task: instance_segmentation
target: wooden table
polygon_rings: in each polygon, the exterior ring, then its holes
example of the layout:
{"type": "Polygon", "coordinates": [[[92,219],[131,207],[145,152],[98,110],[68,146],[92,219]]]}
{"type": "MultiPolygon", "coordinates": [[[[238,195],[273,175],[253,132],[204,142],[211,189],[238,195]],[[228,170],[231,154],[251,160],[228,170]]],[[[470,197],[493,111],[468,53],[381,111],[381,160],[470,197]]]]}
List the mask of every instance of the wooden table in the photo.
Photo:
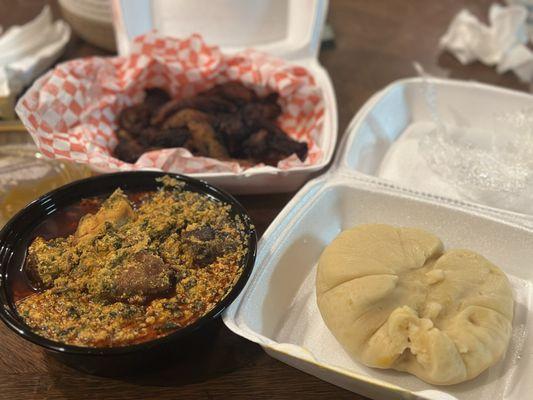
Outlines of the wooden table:
{"type": "MultiPolygon", "coordinates": [[[[319,380],[269,357],[259,346],[233,334],[219,321],[197,343],[197,351],[187,350],[182,356],[169,366],[138,375],[111,379],[87,375],[68,368],[47,356],[38,347],[28,344],[0,323],[0,398],[21,400],[34,399],[176,399],[180,398],[219,399],[233,398],[238,399],[364,399],[359,396],[319,380]]],[[[321,52],[320,60],[329,72],[337,94],[340,136],[350,119],[372,94],[394,80],[416,75],[412,65],[416,60],[431,74],[436,76],[476,80],[521,90],[528,90],[511,74],[499,75],[491,68],[478,64],[463,67],[450,54],[439,54],[438,41],[451,19],[463,7],[467,7],[485,20],[490,0],[388,0],[331,0],[328,19],[336,34],[336,47],[321,52]]],[[[261,234],[294,193],[280,195],[243,196],[239,198],[249,211],[261,234]]],[[[23,23],[38,12],[44,1],[39,0],[0,0],[0,24],[5,28],[17,23],[23,23]]],[[[62,59],[104,53],[74,37],[62,59]]]]}

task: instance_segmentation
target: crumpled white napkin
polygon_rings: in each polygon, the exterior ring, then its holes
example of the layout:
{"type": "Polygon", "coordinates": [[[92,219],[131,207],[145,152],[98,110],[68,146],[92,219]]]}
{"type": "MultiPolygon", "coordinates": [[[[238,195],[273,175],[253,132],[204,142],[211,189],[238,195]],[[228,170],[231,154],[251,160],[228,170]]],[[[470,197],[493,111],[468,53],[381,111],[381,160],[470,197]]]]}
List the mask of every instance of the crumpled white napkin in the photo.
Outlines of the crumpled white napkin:
{"type": "MultiPolygon", "coordinates": [[[[22,89],[51,65],[61,54],[70,37],[71,31],[69,25],[60,20],[53,22],[50,7],[46,5],[41,13],[33,20],[21,26],[13,26],[0,35],[0,100],[13,103],[15,96],[19,94],[22,89]]],[[[0,107],[0,117],[7,117],[3,113],[12,112],[13,107],[0,107]]]]}
{"type": "Polygon", "coordinates": [[[492,4],[489,11],[489,25],[480,22],[477,17],[465,9],[459,12],[452,21],[447,31],[440,40],[440,48],[451,52],[463,64],[468,64],[477,60],[487,65],[495,66],[499,74],[512,70],[522,81],[529,82],[533,79],[533,52],[527,48],[528,37],[526,27],[527,11],[523,6],[513,5],[505,7],[498,4],[492,4]]]}

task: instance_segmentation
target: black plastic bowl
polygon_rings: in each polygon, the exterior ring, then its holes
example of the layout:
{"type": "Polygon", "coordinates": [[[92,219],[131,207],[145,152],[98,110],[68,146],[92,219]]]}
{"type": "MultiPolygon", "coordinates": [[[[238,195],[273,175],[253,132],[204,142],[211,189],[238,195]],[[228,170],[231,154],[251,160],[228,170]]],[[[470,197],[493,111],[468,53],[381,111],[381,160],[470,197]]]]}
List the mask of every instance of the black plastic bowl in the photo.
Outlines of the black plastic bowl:
{"type": "Polygon", "coordinates": [[[147,171],[138,171],[102,175],[78,181],[61,187],[44,195],[31,203],[13,217],[0,232],[0,317],[4,323],[23,338],[40,346],[67,364],[90,373],[105,374],[115,374],[136,369],[140,364],[145,365],[151,360],[157,360],[160,354],[186,347],[194,333],[218,317],[226,309],[243,289],[252,271],[256,253],[256,232],[246,211],[231,195],[204,182],[177,174],[147,171]],[[82,347],[69,345],[47,339],[32,332],[17,313],[10,284],[10,275],[23,267],[28,247],[33,237],[32,235],[36,227],[59,210],[84,198],[110,194],[119,187],[126,191],[148,191],[155,190],[162,185],[155,178],[169,175],[184,183],[187,190],[204,194],[231,206],[231,214],[240,216],[245,228],[247,244],[247,252],[242,262],[242,272],[240,278],[226,296],[208,313],[192,324],[158,339],[133,345],[110,348],[82,347]]]}

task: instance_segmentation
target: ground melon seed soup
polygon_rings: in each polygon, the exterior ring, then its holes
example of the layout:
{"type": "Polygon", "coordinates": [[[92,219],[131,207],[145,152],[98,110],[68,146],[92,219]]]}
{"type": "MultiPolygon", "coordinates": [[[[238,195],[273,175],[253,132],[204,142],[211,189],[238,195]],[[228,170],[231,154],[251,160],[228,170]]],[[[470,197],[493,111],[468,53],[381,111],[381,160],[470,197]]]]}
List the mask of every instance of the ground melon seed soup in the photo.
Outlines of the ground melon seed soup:
{"type": "Polygon", "coordinates": [[[39,226],[29,248],[23,273],[29,285],[24,285],[22,279],[14,286],[16,307],[23,320],[38,334],[52,340],[72,345],[96,347],[113,347],[134,344],[161,337],[192,323],[208,312],[223,299],[239,278],[242,271],[241,262],[246,252],[243,225],[239,218],[230,214],[230,206],[203,194],[186,190],[178,181],[169,177],[163,177],[164,187],[158,191],[127,193],[118,188],[108,198],[87,198],[55,214],[39,226]]]}

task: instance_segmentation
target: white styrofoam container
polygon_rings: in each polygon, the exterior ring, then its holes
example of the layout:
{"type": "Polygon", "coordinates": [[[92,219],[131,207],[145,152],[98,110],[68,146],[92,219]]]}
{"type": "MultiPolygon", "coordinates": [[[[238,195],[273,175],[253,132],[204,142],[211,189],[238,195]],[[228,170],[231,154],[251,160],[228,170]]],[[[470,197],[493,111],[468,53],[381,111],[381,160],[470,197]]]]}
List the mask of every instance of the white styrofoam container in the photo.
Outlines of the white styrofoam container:
{"type": "Polygon", "coordinates": [[[328,0],[252,0],[244,2],[240,0],[113,0],[114,23],[119,54],[128,54],[132,39],[155,28],[162,34],[175,37],[186,37],[193,33],[200,33],[209,44],[218,45],[224,53],[230,54],[249,47],[266,52],[307,68],[313,75],[323,94],[325,110],[321,139],[316,143],[323,151],[322,158],[314,165],[283,170],[267,167],[259,171],[236,173],[197,173],[188,175],[208,182],[238,194],[285,192],[297,189],[308,179],[329,164],[333,155],[337,138],[337,105],[331,81],[326,71],[319,63],[317,57],[320,44],[320,34],[327,11],[328,0]]]}
{"type": "MultiPolygon", "coordinates": [[[[241,295],[224,314],[224,322],[234,332],[261,345],[268,354],[286,363],[334,384],[375,399],[418,398],[436,400],[469,400],[490,398],[494,400],[531,398],[533,382],[525,377],[533,373],[533,337],[527,335],[533,328],[533,228],[520,215],[434,194],[414,191],[374,177],[355,168],[362,153],[371,160],[374,148],[358,153],[364,145],[375,140],[369,132],[359,129],[371,118],[387,117],[388,127],[400,125],[417,112],[402,113],[396,108],[384,107],[381,114],[371,113],[390,90],[418,80],[414,79],[399,82],[376,94],[359,112],[348,129],[332,169],[322,176],[307,183],[278,215],[260,240],[255,270],[247,286],[241,295]],[[446,248],[461,247],[477,251],[501,267],[509,277],[514,290],[515,308],[512,339],[505,357],[478,377],[470,381],[450,386],[433,386],[405,373],[368,368],[350,358],[326,327],[316,306],[315,283],[316,266],[321,252],[340,231],[362,223],[383,223],[421,228],[432,232],[442,239],[446,248]]],[[[497,89],[468,82],[440,82],[445,86],[489,90],[492,96],[506,96],[497,89]]],[[[403,96],[402,107],[409,108],[409,96],[403,96]]]]}
{"type": "MultiPolygon", "coordinates": [[[[344,137],[342,147],[346,149],[338,155],[336,165],[343,169],[354,171],[367,179],[384,183],[388,182],[406,190],[413,190],[413,186],[394,180],[387,180],[379,177],[379,171],[387,167],[397,168],[395,175],[417,176],[415,169],[420,167],[419,163],[406,160],[404,165],[387,166],[389,152],[391,148],[405,132],[406,128],[414,123],[431,122],[433,118],[425,93],[428,83],[424,78],[409,78],[394,82],[372,97],[357,114],[351,122],[344,137]]],[[[519,110],[527,110],[533,108],[533,95],[471,81],[463,81],[432,78],[428,81],[439,98],[435,105],[436,111],[442,120],[461,126],[471,127],[490,132],[495,116],[519,110]]],[[[440,196],[454,200],[471,202],[459,192],[447,185],[443,185],[435,180],[431,181],[418,180],[415,189],[434,196],[440,196]]],[[[478,204],[488,212],[495,211],[506,214],[507,218],[533,226],[533,216],[478,204]]],[[[412,154],[405,152],[394,156],[408,158],[412,154]]],[[[501,135],[508,135],[513,133],[502,130],[501,135]]]]}

